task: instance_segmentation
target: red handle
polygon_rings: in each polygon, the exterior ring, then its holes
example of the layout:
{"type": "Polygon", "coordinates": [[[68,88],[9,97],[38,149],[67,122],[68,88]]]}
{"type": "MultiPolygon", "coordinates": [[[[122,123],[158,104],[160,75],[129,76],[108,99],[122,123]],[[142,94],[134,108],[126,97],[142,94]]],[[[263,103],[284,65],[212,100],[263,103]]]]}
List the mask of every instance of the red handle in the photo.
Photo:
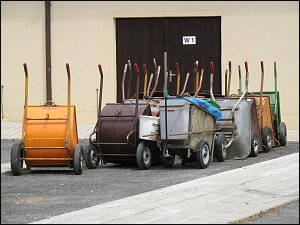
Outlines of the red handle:
{"type": "Polygon", "coordinates": [[[179,69],[179,64],[177,63],[175,63],[176,72],[179,73],[180,72],[179,69]]]}
{"type": "Polygon", "coordinates": [[[137,74],[138,76],[139,71],[138,64],[136,62],[134,65],[135,71],[137,74]]]}
{"type": "Polygon", "coordinates": [[[210,68],[212,75],[214,72],[214,66],[213,62],[210,62],[210,68]]]}
{"type": "Polygon", "coordinates": [[[196,63],[194,63],[195,70],[198,71],[198,64],[196,63]]]}
{"type": "Polygon", "coordinates": [[[264,65],[262,60],[261,62],[261,69],[263,73],[264,71],[264,65]]]}
{"type": "Polygon", "coordinates": [[[66,66],[67,74],[70,75],[70,68],[68,63],[66,63],[66,66]]]}
{"type": "Polygon", "coordinates": [[[25,62],[23,65],[26,77],[27,76],[28,76],[27,64],[25,62]]]}
{"type": "Polygon", "coordinates": [[[98,67],[101,75],[103,75],[102,67],[101,64],[98,64],[98,67]]]}
{"type": "Polygon", "coordinates": [[[146,75],[147,71],[146,64],[143,64],[144,75],[145,73],[146,75]]]}
{"type": "Polygon", "coordinates": [[[229,71],[231,71],[231,61],[229,61],[229,71]]]}
{"type": "Polygon", "coordinates": [[[247,73],[248,71],[248,64],[246,60],[245,62],[245,67],[247,73]]]}

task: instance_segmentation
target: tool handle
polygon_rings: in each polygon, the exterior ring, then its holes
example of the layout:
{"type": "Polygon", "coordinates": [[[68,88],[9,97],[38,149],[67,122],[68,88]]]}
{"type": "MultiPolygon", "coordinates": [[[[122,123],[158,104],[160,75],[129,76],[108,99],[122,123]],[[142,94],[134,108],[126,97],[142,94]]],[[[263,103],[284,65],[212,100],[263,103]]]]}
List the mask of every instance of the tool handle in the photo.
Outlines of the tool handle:
{"type": "Polygon", "coordinates": [[[245,67],[247,73],[248,71],[248,64],[246,60],[245,62],[245,67]]]}
{"type": "Polygon", "coordinates": [[[103,73],[101,64],[98,64],[99,71],[101,76],[103,76],[103,73]]]}
{"type": "Polygon", "coordinates": [[[134,65],[135,71],[137,74],[138,75],[139,74],[139,70],[138,65],[136,62],[134,65]]]}
{"type": "Polygon", "coordinates": [[[261,62],[261,69],[263,73],[264,71],[264,65],[262,60],[261,62]]]}
{"type": "Polygon", "coordinates": [[[198,63],[195,62],[194,65],[195,71],[196,71],[200,70],[198,68],[198,63]]]}
{"type": "Polygon", "coordinates": [[[231,71],[231,61],[229,61],[229,71],[231,71]]]}
{"type": "Polygon", "coordinates": [[[210,62],[210,68],[212,75],[214,72],[214,66],[213,62],[210,62]]]}
{"type": "Polygon", "coordinates": [[[67,75],[70,76],[70,68],[68,63],[66,63],[66,65],[67,75]]]}
{"type": "Polygon", "coordinates": [[[177,63],[175,63],[176,72],[179,73],[180,72],[179,69],[179,64],[177,63]]]}
{"type": "Polygon", "coordinates": [[[146,64],[143,64],[143,69],[145,75],[147,73],[147,69],[146,64]]]}
{"type": "Polygon", "coordinates": [[[23,64],[25,75],[28,76],[28,72],[27,65],[26,63],[23,64]]]}

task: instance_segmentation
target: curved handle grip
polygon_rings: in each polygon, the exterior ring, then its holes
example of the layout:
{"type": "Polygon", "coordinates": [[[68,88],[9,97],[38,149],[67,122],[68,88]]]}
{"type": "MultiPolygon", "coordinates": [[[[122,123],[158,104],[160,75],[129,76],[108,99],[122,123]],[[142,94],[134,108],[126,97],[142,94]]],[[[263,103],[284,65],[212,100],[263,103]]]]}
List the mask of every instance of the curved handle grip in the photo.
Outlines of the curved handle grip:
{"type": "Polygon", "coordinates": [[[128,60],[128,65],[131,71],[131,62],[132,61],[128,60]]]}
{"type": "Polygon", "coordinates": [[[214,66],[213,62],[210,62],[210,68],[212,75],[214,72],[214,66]]]}
{"type": "Polygon", "coordinates": [[[143,69],[145,75],[147,73],[147,69],[146,64],[143,64],[143,69]]]}
{"type": "Polygon", "coordinates": [[[261,69],[263,73],[264,71],[264,65],[262,60],[261,62],[261,69]]]}
{"type": "Polygon", "coordinates": [[[245,62],[245,67],[247,73],[248,71],[248,64],[246,60],[245,62]]]}
{"type": "Polygon", "coordinates": [[[26,63],[23,64],[25,75],[28,76],[28,72],[27,65],[26,63]]]}
{"type": "Polygon", "coordinates": [[[175,68],[177,73],[181,72],[180,71],[179,68],[179,64],[177,63],[175,63],[175,68]]]}
{"type": "Polygon", "coordinates": [[[198,63],[196,61],[194,64],[195,71],[196,71],[200,70],[198,68],[198,63]]]}
{"type": "Polygon", "coordinates": [[[102,77],[103,75],[103,73],[101,64],[98,64],[99,71],[101,75],[102,77]]]}
{"type": "Polygon", "coordinates": [[[137,74],[138,76],[139,71],[138,64],[136,62],[134,65],[135,71],[137,74]]]}
{"type": "Polygon", "coordinates": [[[66,68],[68,76],[70,76],[70,68],[68,63],[66,63],[66,68]]]}

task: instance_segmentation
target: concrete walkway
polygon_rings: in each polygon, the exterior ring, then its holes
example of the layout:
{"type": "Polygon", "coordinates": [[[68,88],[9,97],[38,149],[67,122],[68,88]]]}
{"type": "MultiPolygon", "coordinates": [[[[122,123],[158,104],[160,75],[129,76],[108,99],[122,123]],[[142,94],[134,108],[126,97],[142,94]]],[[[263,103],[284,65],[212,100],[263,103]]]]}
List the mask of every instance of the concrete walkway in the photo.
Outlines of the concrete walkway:
{"type": "MultiPolygon", "coordinates": [[[[13,122],[1,121],[1,139],[21,139],[22,131],[22,123],[18,122],[13,122]]],[[[81,139],[88,139],[90,134],[93,130],[95,126],[95,124],[77,124],[78,134],[78,138],[81,139]]],[[[287,141],[299,141],[299,130],[287,130],[287,141]]]]}
{"type": "Polygon", "coordinates": [[[195,223],[200,224],[223,224],[232,222],[258,213],[264,211],[292,200],[299,199],[299,153],[290,155],[233,170],[175,185],[140,194],[110,202],[53,217],[48,219],[34,222],[33,224],[100,224],[104,223],[109,224],[115,223],[122,224],[134,223],[171,224],[195,223]]]}

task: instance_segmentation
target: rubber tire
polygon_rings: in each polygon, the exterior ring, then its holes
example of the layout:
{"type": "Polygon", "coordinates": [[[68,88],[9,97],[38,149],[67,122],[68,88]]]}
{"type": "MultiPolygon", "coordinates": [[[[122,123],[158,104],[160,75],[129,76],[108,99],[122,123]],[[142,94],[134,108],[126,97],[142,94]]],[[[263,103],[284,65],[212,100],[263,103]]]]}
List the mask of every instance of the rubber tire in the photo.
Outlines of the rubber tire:
{"type": "Polygon", "coordinates": [[[219,162],[223,162],[225,161],[227,156],[227,152],[224,148],[226,144],[226,139],[224,135],[222,134],[220,134],[216,137],[214,145],[214,150],[216,154],[216,157],[219,162]]]}
{"type": "Polygon", "coordinates": [[[287,133],[286,124],[283,122],[281,122],[279,128],[279,141],[281,146],[286,146],[287,137],[287,133]]]}
{"type": "Polygon", "coordinates": [[[14,176],[18,176],[22,174],[23,166],[23,160],[20,160],[20,157],[23,157],[24,153],[24,149],[23,142],[17,142],[15,143],[14,143],[11,149],[11,159],[10,157],[11,165],[11,169],[12,173],[14,176]]]}
{"type": "Polygon", "coordinates": [[[264,127],[262,130],[262,141],[263,147],[265,152],[269,152],[271,150],[272,146],[272,131],[270,127],[264,127]],[[270,142],[271,140],[271,144],[270,142]]]}
{"type": "Polygon", "coordinates": [[[208,167],[210,163],[210,148],[206,140],[201,140],[198,144],[196,152],[197,168],[202,169],[204,169],[208,167]],[[206,161],[208,162],[205,162],[206,161]]]}
{"type": "Polygon", "coordinates": [[[249,155],[251,157],[257,157],[257,156],[259,153],[259,147],[258,138],[258,134],[256,133],[252,133],[251,138],[251,151],[249,155]]]}
{"type": "Polygon", "coordinates": [[[153,154],[149,144],[145,141],[141,141],[138,145],[136,152],[136,159],[138,167],[143,170],[146,170],[150,168],[152,164],[153,158],[153,154]]]}
{"type": "Polygon", "coordinates": [[[186,159],[184,158],[182,158],[181,163],[182,166],[185,166],[186,164],[186,159]]]}
{"type": "Polygon", "coordinates": [[[90,143],[86,145],[84,145],[83,149],[84,149],[83,153],[83,157],[85,161],[86,167],[89,169],[94,169],[98,166],[100,161],[100,157],[96,148],[96,146],[95,146],[90,143]]]}
{"type": "Polygon", "coordinates": [[[168,157],[163,157],[163,160],[162,161],[165,168],[171,168],[174,164],[175,160],[175,156],[170,156],[168,157]]]}
{"type": "Polygon", "coordinates": [[[83,166],[82,157],[83,148],[81,144],[76,144],[74,149],[73,162],[73,167],[75,175],[81,175],[83,170],[83,166]]]}

